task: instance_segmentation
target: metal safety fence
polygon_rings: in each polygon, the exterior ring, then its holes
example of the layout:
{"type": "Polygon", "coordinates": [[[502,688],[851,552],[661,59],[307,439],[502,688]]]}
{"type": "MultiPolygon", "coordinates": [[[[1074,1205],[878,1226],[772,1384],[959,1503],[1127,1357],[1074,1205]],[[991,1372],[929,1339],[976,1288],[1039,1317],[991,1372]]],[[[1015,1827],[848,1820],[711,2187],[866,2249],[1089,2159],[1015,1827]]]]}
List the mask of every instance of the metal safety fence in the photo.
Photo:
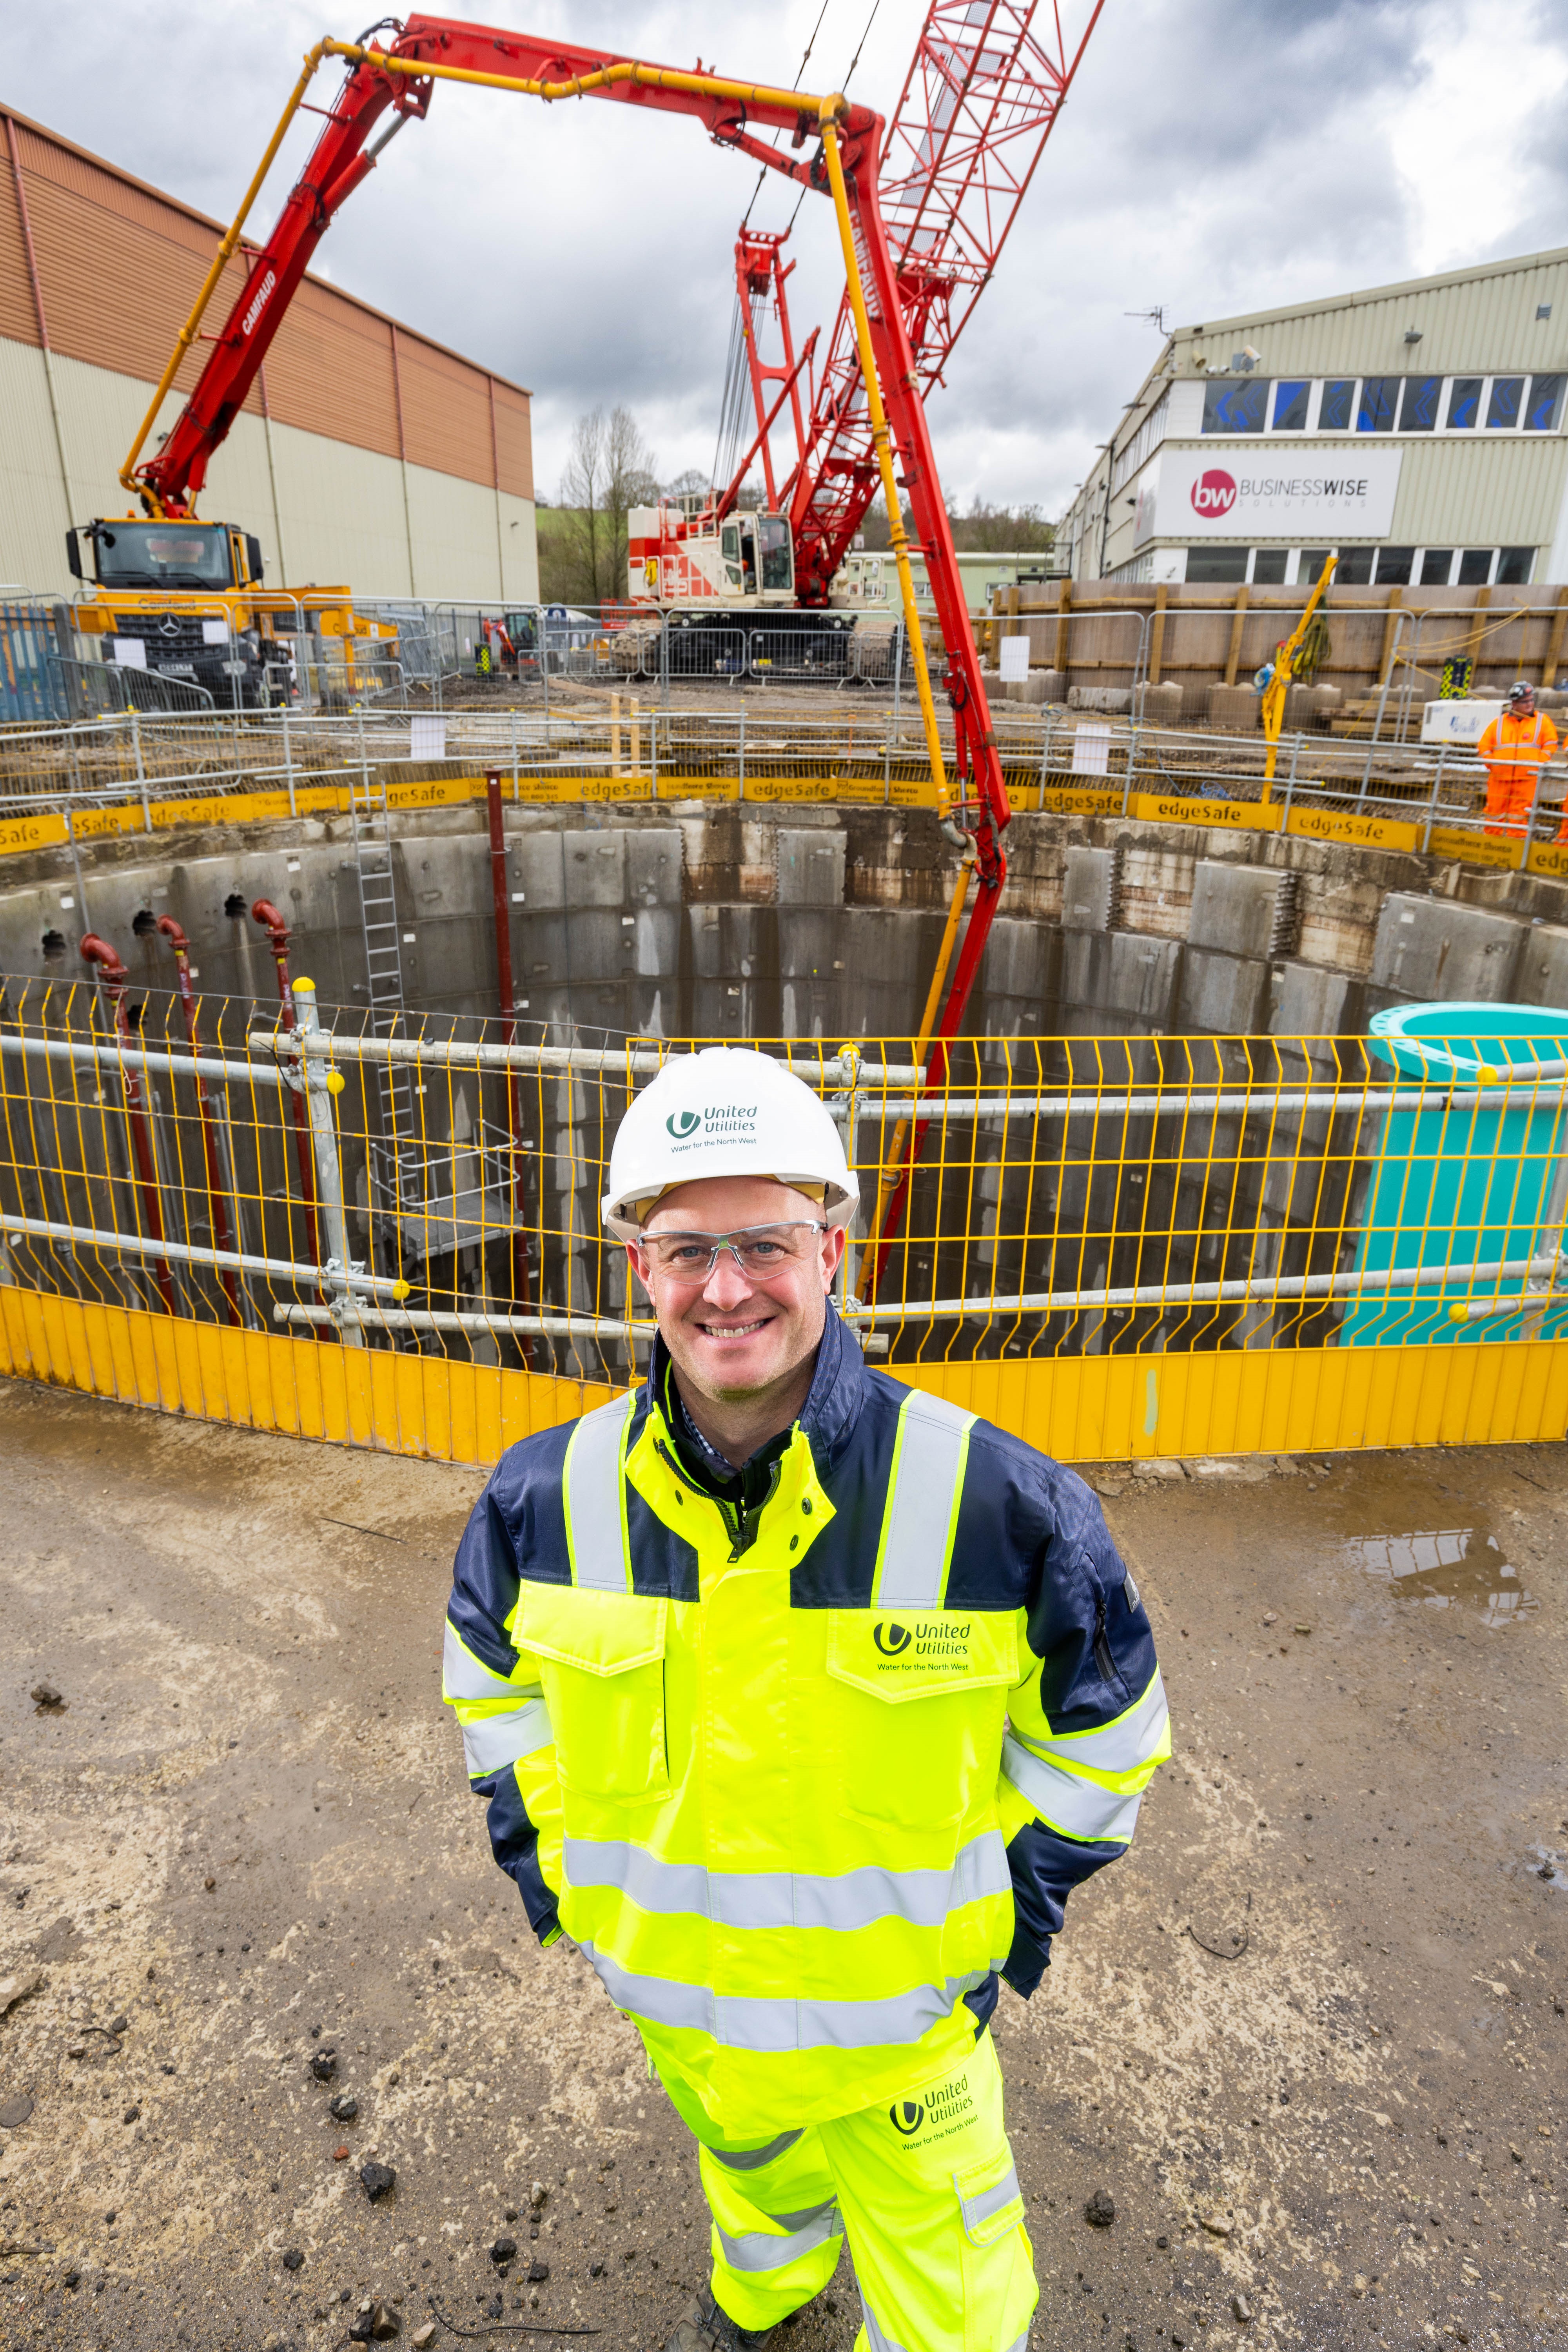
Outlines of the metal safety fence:
{"type": "MultiPolygon", "coordinates": [[[[550,802],[677,798],[808,799],[935,805],[935,793],[918,710],[909,698],[828,709],[656,703],[625,691],[574,708],[321,713],[113,709],[76,725],[0,728],[0,819],[44,811],[131,809],[132,822],[152,832],[159,804],[273,792],[297,814],[310,791],[342,792],[353,776],[426,801],[441,795],[429,787],[500,769],[514,798],[550,802]]],[[[1255,830],[1300,832],[1510,864],[1554,845],[1568,821],[1568,769],[1543,765],[1536,809],[1500,832],[1486,826],[1484,767],[1463,744],[1413,749],[1290,733],[1281,738],[1271,782],[1263,740],[1189,731],[1093,713],[1002,704],[993,717],[1005,781],[1016,808],[1146,817],[1255,830]]],[[[940,730],[949,761],[954,748],[950,715],[940,730]]]]}
{"type": "MultiPolygon", "coordinates": [[[[910,1039],[765,1044],[824,1097],[859,1177],[862,1205],[837,1284],[837,1305],[875,1363],[954,1397],[1068,1457],[1418,1441],[1424,1436],[1560,1437],[1568,1423],[1564,1213],[1568,1205],[1568,1066],[1563,1037],[1520,1035],[1426,1048],[1321,1038],[961,1041],[937,1087],[925,1084],[910,1039]]],[[[322,1009],[297,984],[292,1027],[248,1004],[16,980],[0,989],[0,1324],[7,1369],[271,1425],[482,1459],[504,1430],[559,1417],[636,1375],[651,1342],[647,1306],[598,1218],[611,1139],[631,1097],[685,1042],[571,1038],[416,1015],[377,1036],[362,1012],[322,1009]],[[483,1393],[489,1435],[452,1436],[453,1399],[483,1393]]]]}

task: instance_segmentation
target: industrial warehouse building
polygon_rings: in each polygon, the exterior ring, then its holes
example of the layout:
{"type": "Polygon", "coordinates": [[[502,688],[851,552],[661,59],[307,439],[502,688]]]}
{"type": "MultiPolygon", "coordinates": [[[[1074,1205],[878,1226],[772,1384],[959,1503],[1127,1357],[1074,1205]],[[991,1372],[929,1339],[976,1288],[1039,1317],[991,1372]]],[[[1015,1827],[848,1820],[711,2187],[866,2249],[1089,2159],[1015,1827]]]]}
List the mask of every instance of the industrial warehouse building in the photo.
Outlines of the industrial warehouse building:
{"type": "Polygon", "coordinates": [[[1481,587],[1568,582],[1568,248],[1306,304],[1174,330],[1062,522],[1074,581],[1298,584],[1316,578],[1330,550],[1337,551],[1336,586],[1481,587]]]}
{"type": "MultiPolygon", "coordinates": [[[[270,584],[346,583],[360,596],[535,601],[538,584],[529,394],[317,278],[306,276],[242,413],[213,461],[200,507],[205,518],[239,524],[260,539],[270,584]]],[[[118,473],[223,233],[222,226],[22,117],[0,107],[0,410],[7,423],[0,452],[0,583],[37,596],[67,593],[66,529],[128,509],[118,473]]],[[[221,324],[255,257],[249,246],[234,257],[206,314],[209,331],[221,324]]],[[[161,416],[166,429],[195,380],[207,345],[199,342],[184,364],[161,416]]]]}

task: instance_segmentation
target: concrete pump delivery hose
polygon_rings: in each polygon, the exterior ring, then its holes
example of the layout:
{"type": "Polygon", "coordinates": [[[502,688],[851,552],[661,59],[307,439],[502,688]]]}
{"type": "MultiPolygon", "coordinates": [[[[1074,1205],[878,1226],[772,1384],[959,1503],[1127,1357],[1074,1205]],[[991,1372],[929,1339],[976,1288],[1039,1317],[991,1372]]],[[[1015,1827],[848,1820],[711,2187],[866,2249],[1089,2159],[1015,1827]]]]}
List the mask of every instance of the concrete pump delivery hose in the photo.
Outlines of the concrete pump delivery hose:
{"type": "Polygon", "coordinates": [[[930,762],[937,794],[939,820],[945,830],[952,824],[951,803],[926,657],[921,619],[916,607],[909,550],[893,468],[891,439],[881,398],[856,245],[855,232],[834,122],[824,114],[820,126],[826,166],[839,226],[848,297],[854,320],[861,373],[889,520],[889,540],[897,565],[905,621],[927,740],[930,762]]]}

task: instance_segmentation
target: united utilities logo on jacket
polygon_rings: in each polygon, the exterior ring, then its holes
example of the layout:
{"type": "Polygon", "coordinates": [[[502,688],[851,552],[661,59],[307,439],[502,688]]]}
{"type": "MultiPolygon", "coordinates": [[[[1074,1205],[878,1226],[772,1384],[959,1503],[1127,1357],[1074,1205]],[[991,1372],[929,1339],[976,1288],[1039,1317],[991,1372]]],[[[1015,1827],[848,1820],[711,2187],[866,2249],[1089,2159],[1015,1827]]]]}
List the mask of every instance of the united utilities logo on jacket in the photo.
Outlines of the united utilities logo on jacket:
{"type": "Polygon", "coordinates": [[[947,1669],[958,1675],[970,1672],[972,1621],[943,1617],[876,1618],[871,1621],[870,1640],[879,1664],[894,1675],[904,1671],[915,1671],[926,1675],[947,1669]]]}

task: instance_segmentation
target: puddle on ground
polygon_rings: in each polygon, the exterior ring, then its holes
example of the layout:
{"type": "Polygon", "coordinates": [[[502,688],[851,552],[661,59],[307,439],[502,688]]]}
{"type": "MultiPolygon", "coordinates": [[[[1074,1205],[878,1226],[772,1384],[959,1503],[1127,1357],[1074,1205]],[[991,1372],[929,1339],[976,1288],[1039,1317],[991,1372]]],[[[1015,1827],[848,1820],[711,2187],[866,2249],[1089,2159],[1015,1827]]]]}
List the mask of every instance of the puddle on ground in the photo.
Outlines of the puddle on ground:
{"type": "Polygon", "coordinates": [[[1472,1527],[1360,1536],[1348,1543],[1350,1556],[1369,1574],[1387,1583],[1394,1598],[1436,1608],[1457,1607],[1475,1610],[1488,1628],[1502,1629],[1539,1612],[1540,1601],[1526,1590],[1490,1533],[1472,1527]]]}

